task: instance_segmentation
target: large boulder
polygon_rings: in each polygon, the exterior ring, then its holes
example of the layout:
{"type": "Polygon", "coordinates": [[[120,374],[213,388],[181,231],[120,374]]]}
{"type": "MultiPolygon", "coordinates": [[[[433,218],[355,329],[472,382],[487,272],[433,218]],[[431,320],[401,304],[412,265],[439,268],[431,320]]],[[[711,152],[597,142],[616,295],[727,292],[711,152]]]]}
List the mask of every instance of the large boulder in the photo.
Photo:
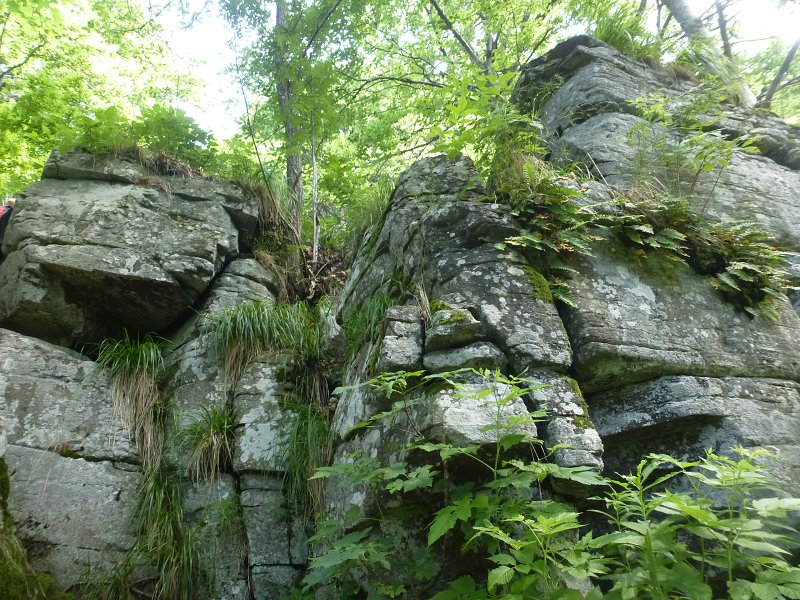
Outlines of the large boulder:
{"type": "Polygon", "coordinates": [[[57,452],[67,455],[86,457],[92,460],[111,460],[138,463],[137,452],[119,419],[113,412],[108,374],[84,356],[72,351],[0,328],[0,418],[4,419],[8,442],[15,445],[57,452]]]}
{"type": "Polygon", "coordinates": [[[765,449],[773,453],[770,457],[760,459],[769,465],[771,473],[796,495],[800,493],[800,445],[797,440],[800,423],[797,408],[800,404],[800,384],[777,379],[730,377],[718,378],[683,376],[668,376],[614,390],[592,395],[588,399],[593,420],[607,448],[607,461],[612,472],[628,472],[648,453],[665,453],[693,458],[702,456],[707,449],[732,456],[736,446],[740,445],[752,451],[765,449]]]}
{"type": "Polygon", "coordinates": [[[52,452],[10,444],[5,458],[11,477],[9,510],[15,522],[17,534],[29,550],[32,565],[37,571],[50,573],[62,590],[81,582],[89,569],[95,572],[108,572],[121,562],[135,541],[133,518],[141,475],[129,466],[64,457],[52,452]]]}
{"type": "Polygon", "coordinates": [[[609,240],[595,245],[593,258],[582,261],[570,283],[577,306],[564,308],[564,324],[569,332],[574,354],[573,373],[585,392],[594,392],[666,375],[770,377],[797,380],[800,376],[800,319],[789,303],[777,301],[780,318],[776,323],[762,318],[753,318],[724,301],[712,287],[710,278],[696,274],[686,265],[652,254],[644,260],[634,261],[622,246],[609,240]]]}
{"type": "Polygon", "coordinates": [[[0,325],[63,345],[90,344],[119,334],[122,329],[161,331],[185,315],[229,259],[238,253],[240,242],[256,229],[258,202],[231,186],[199,178],[156,177],[122,159],[89,167],[91,161],[101,160],[78,152],[62,157],[54,155],[43,180],[22,191],[4,241],[5,260],[0,266],[0,325]],[[108,170],[122,172],[109,181],[108,170]],[[77,163],[88,163],[82,168],[66,168],[77,163]]]}

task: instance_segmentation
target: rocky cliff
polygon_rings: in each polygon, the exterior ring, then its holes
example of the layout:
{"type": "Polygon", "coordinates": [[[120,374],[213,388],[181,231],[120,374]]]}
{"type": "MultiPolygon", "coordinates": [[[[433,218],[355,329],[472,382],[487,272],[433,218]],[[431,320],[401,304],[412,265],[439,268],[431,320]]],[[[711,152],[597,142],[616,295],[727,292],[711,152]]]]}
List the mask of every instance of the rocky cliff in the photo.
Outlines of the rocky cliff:
{"type": "MultiPolygon", "coordinates": [[[[41,180],[21,196],[4,240],[0,285],[0,454],[10,474],[10,491],[0,526],[10,519],[36,570],[51,572],[60,588],[79,592],[87,573],[112,573],[127,561],[142,536],[136,525],[137,499],[151,474],[142,465],[141,449],[113,410],[113,374],[91,360],[102,339],[152,332],[169,338],[168,361],[173,366],[158,384],[175,408],[175,430],[193,423],[210,407],[227,406],[235,433],[226,472],[210,479],[191,477],[184,449],[167,441],[166,455],[182,493],[179,521],[199,541],[200,557],[211,570],[196,596],[219,599],[278,599],[294,585],[306,561],[305,532],[285,503],[281,439],[298,416],[281,400],[286,390],[283,358],[266,354],[248,362],[241,377],[230,382],[202,322],[236,304],[257,300],[272,304],[280,291],[278,275],[250,257],[247,240],[259,228],[260,200],[236,186],[185,173],[154,173],[133,158],[104,159],[76,152],[51,158],[41,180]]],[[[385,216],[361,247],[337,304],[337,321],[347,329],[357,311],[378,297],[387,301],[378,336],[363,336],[346,362],[332,420],[335,465],[366,455],[390,463],[406,457],[406,444],[417,434],[461,444],[492,445],[487,429],[498,417],[445,386],[423,387],[393,423],[355,427],[391,407],[390,399],[360,384],[377,374],[403,371],[450,372],[462,368],[491,369],[522,377],[536,388],[503,406],[503,419],[546,410],[545,421],[523,426],[544,441],[555,465],[611,472],[628,470],[650,451],[694,458],[708,448],[725,454],[738,445],[775,451],[767,466],[795,494],[800,488],[800,316],[785,298],[772,301],[769,315],[747,311],[714,285],[714,274],[660,252],[644,250],[605,229],[588,237],[589,249],[570,258],[569,302],[550,288],[545,250],[508,243],[531,228],[497,182],[485,183],[469,158],[438,156],[421,159],[402,173],[385,216]]],[[[750,220],[767,226],[781,250],[799,250],[800,132],[771,117],[709,100],[702,86],[677,72],[637,62],[588,37],[564,42],[523,70],[514,100],[541,118],[545,160],[576,166],[592,178],[560,175],[555,186],[571,205],[615,213],[619,198],[637,198],[643,188],[683,195],[698,218],[710,224],[750,220]],[[742,151],[734,142],[748,135],[760,153],[742,151]],[[666,107],[655,119],[653,104],[666,107]]],[[[322,508],[340,519],[351,506],[374,511],[374,496],[331,479],[322,508]]],[[[587,492],[583,486],[562,482],[553,492],[578,501],[587,492]]],[[[157,579],[144,563],[137,566],[146,594],[157,579]]],[[[478,394],[484,383],[475,375],[464,384],[478,394]]]]}

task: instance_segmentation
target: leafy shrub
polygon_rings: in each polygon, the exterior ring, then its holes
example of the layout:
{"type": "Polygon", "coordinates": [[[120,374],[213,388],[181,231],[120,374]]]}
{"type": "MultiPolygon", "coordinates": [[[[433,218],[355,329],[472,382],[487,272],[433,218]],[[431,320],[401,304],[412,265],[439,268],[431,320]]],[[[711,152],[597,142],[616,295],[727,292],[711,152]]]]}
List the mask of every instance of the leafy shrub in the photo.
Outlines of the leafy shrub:
{"type": "Polygon", "coordinates": [[[198,169],[210,166],[213,158],[213,138],[182,110],[160,104],[143,108],[139,117],[132,120],[117,107],[111,106],[80,117],[77,123],[64,136],[60,145],[62,151],[78,147],[97,155],[112,155],[131,147],[140,146],[159,156],[163,155],[185,162],[198,169]]]}
{"type": "MultiPolygon", "coordinates": [[[[487,389],[463,392],[478,404],[498,406],[498,419],[486,429],[496,433],[495,451],[487,455],[474,446],[460,447],[418,439],[406,447],[406,454],[429,453],[438,459],[385,464],[357,455],[336,466],[319,469],[315,478],[342,477],[348,485],[372,490],[381,519],[351,509],[346,523],[323,522],[312,541],[321,542],[325,552],[313,557],[303,585],[307,594],[323,586],[337,598],[428,598],[438,600],[513,598],[580,600],[651,598],[733,599],[794,598],[800,595],[800,570],[788,562],[788,549],[797,545],[796,532],[786,525],[787,513],[800,510],[800,499],[786,497],[754,461],[764,455],[739,448],[737,457],[723,457],[710,452],[699,461],[680,461],[664,455],[651,455],[641,462],[634,473],[613,479],[601,477],[587,468],[564,468],[536,459],[537,442],[518,432],[519,423],[502,419],[501,405],[527,393],[529,382],[481,371],[487,389]],[[574,480],[601,491],[591,520],[607,533],[594,534],[587,525],[590,515],[549,497],[544,486],[553,477],[574,480]],[[467,479],[454,477],[456,460],[471,462],[478,469],[467,479]],[[591,588],[585,595],[570,587],[573,580],[584,580],[591,588]],[[415,529],[427,537],[421,541],[413,536],[415,529]]],[[[363,425],[389,427],[411,400],[409,382],[422,373],[387,373],[370,383],[387,396],[400,399],[393,408],[363,425]]],[[[454,374],[444,374],[444,378],[460,389],[454,374]]]]}

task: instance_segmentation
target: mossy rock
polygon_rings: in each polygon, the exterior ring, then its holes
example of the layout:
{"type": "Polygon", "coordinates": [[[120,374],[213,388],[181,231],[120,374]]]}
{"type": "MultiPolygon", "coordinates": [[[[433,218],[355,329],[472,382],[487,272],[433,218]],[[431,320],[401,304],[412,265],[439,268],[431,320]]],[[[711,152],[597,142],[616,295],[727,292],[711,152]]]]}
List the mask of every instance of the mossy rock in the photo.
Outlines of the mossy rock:
{"type": "Polygon", "coordinates": [[[552,303],[553,301],[553,295],[548,281],[541,273],[532,267],[527,266],[523,268],[534,298],[545,302],[552,303]]]}

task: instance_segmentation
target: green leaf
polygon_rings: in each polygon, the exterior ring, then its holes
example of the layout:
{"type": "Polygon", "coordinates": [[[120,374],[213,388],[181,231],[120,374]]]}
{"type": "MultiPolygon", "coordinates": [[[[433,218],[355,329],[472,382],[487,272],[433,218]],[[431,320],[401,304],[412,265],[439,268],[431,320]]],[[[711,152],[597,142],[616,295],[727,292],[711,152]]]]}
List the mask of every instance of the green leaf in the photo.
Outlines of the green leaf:
{"type": "Polygon", "coordinates": [[[514,576],[515,570],[509,566],[501,565],[488,572],[487,586],[490,592],[493,592],[498,585],[504,585],[510,582],[514,576]]]}

